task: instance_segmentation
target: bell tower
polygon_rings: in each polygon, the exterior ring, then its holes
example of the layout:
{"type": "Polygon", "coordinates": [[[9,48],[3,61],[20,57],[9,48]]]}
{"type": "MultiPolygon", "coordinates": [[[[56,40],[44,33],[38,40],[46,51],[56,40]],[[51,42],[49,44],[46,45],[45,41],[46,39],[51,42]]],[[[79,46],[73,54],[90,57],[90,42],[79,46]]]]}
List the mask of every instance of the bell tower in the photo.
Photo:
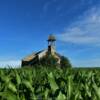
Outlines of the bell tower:
{"type": "Polygon", "coordinates": [[[56,39],[54,35],[50,34],[47,41],[48,41],[48,52],[52,54],[55,52],[55,43],[56,39]]]}

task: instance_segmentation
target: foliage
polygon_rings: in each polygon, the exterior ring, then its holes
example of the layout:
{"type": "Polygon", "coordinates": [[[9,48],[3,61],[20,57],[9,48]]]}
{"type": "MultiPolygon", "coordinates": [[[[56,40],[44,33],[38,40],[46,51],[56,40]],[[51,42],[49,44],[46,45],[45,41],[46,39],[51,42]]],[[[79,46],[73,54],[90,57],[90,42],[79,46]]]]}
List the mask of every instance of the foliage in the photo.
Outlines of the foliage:
{"type": "Polygon", "coordinates": [[[71,68],[72,66],[68,58],[67,58],[63,56],[61,58],[61,67],[64,68],[71,68]]]}
{"type": "Polygon", "coordinates": [[[54,56],[50,55],[46,55],[46,56],[41,59],[40,58],[39,64],[43,66],[53,67],[52,66],[54,67],[55,66],[57,66],[57,60],[54,56]]]}
{"type": "Polygon", "coordinates": [[[57,63],[58,59],[51,55],[48,55],[46,56],[41,59],[40,59],[39,63],[36,64],[39,65],[44,66],[53,67],[51,66],[56,67],[67,68],[71,68],[72,67],[70,62],[69,59],[63,56],[61,56],[61,59],[60,64],[57,63]]]}
{"type": "Polygon", "coordinates": [[[29,68],[11,69],[12,68],[6,69],[1,69],[0,72],[0,100],[53,100],[51,99],[56,100],[100,100],[100,71],[99,69],[95,70],[97,69],[64,69],[64,70],[56,68],[50,67],[52,68],[46,67],[36,68],[36,67],[34,68],[29,68]]]}

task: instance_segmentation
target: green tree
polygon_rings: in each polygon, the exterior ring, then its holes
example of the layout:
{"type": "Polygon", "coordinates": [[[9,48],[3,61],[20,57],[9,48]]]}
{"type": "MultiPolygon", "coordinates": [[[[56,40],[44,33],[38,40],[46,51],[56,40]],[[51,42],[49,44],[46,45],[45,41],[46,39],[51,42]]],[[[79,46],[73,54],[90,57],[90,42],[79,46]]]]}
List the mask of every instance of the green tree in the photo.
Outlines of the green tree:
{"type": "Polygon", "coordinates": [[[62,68],[71,68],[72,66],[68,58],[67,58],[63,56],[61,58],[61,65],[60,63],[61,67],[62,68]]]}

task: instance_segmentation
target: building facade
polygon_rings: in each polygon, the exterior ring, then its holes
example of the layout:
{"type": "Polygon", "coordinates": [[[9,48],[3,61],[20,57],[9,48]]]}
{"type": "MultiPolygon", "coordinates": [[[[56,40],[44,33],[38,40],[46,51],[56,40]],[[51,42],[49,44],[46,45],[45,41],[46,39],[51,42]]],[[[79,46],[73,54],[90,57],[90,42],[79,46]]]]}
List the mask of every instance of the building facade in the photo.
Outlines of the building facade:
{"type": "Polygon", "coordinates": [[[48,42],[48,48],[46,50],[42,50],[38,52],[34,53],[33,53],[30,55],[29,55],[22,59],[22,64],[21,62],[22,67],[27,66],[33,66],[39,62],[42,58],[48,56],[46,55],[51,55],[55,58],[57,59],[57,63],[60,64],[61,59],[61,55],[57,53],[55,48],[57,47],[55,45],[56,39],[54,35],[49,35],[47,42],[48,42]]]}

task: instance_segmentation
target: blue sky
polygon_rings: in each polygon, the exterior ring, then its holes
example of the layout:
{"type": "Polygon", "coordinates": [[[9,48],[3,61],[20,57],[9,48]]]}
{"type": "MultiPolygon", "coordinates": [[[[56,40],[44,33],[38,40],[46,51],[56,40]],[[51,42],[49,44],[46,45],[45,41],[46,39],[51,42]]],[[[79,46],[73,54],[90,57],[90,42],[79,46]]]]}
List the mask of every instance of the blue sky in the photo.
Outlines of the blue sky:
{"type": "Polygon", "coordinates": [[[88,66],[100,66],[100,14],[100,0],[0,0],[0,66],[11,65],[20,65],[21,59],[27,55],[33,52],[39,51],[39,50],[47,48],[47,41],[46,41],[49,34],[54,33],[57,39],[56,47],[57,51],[63,55],[64,55],[70,59],[73,66],[87,67],[88,66]]]}

